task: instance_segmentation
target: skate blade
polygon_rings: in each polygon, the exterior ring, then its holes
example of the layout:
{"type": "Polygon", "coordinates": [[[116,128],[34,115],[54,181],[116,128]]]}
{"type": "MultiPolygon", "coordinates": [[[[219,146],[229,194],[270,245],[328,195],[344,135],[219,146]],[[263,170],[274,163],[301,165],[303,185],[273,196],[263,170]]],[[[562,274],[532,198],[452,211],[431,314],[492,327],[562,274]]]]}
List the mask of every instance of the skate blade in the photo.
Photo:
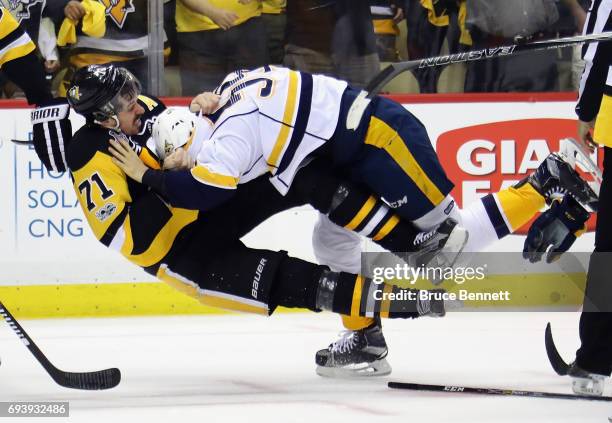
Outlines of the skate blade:
{"type": "Polygon", "coordinates": [[[323,377],[344,379],[357,378],[364,378],[385,376],[391,374],[392,369],[385,358],[371,363],[362,363],[354,365],[342,367],[331,367],[317,366],[316,371],[318,375],[323,377]]]}

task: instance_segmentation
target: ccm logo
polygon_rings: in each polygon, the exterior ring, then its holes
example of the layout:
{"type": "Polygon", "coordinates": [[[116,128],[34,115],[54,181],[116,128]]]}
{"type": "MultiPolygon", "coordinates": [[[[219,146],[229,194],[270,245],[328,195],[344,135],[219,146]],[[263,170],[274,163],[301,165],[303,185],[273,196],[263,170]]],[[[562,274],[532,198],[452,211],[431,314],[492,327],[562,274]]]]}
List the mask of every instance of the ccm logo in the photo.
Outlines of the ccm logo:
{"type": "MultiPolygon", "coordinates": [[[[576,121],[569,119],[526,119],[521,120],[497,122],[456,129],[440,135],[436,144],[440,160],[448,176],[455,184],[453,195],[459,205],[468,204],[488,194],[508,187],[521,180],[537,167],[551,152],[558,151],[561,138],[576,137],[576,121]]],[[[531,223],[520,229],[517,233],[525,233],[531,223]]],[[[601,165],[602,157],[593,157],[601,165]]],[[[589,222],[589,229],[593,229],[593,222],[589,222]]],[[[584,174],[585,179],[590,179],[584,174]]]]}
{"type": "Polygon", "coordinates": [[[449,386],[445,386],[444,389],[444,391],[455,392],[463,392],[464,390],[464,388],[463,387],[449,386]]]}
{"type": "Polygon", "coordinates": [[[258,298],[258,292],[259,284],[262,274],[264,268],[267,262],[266,258],[262,258],[259,263],[257,267],[256,271],[252,284],[252,294],[253,298],[258,298]]]}

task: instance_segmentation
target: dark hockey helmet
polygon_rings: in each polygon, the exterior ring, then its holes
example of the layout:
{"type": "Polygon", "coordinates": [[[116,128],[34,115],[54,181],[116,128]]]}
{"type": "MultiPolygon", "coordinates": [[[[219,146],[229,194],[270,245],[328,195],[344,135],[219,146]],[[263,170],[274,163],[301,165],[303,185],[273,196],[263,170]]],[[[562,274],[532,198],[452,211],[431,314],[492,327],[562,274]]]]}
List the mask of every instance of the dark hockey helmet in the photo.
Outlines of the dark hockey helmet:
{"type": "Polygon", "coordinates": [[[121,100],[128,101],[140,94],[141,86],[137,78],[127,69],[110,65],[91,65],[78,69],[73,76],[67,94],[68,103],[78,113],[83,115],[87,118],[93,117],[96,121],[103,121],[109,118],[114,118],[121,110],[122,105],[121,100]]]}

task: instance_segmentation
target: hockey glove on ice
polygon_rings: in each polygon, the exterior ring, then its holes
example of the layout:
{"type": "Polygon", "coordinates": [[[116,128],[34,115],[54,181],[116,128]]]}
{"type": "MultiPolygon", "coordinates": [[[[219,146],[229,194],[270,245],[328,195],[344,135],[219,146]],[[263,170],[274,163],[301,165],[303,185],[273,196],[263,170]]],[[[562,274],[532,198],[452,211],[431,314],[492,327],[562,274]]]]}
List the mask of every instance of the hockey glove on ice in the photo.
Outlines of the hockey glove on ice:
{"type": "Polygon", "coordinates": [[[589,217],[589,213],[570,195],[565,195],[562,201],[554,201],[550,209],[539,216],[533,223],[528,232],[523,251],[523,258],[527,259],[532,263],[539,262],[547,251],[546,262],[551,263],[559,258],[561,254],[569,249],[576,239],[579,236],[586,231],[586,222],[589,217]]]}
{"type": "Polygon", "coordinates": [[[33,127],[33,139],[35,150],[38,156],[48,170],[53,171],[62,172],[67,170],[67,166],[65,156],[65,151],[72,137],[72,130],[71,123],[69,119],[70,108],[66,100],[62,98],[58,98],[37,106],[31,113],[31,119],[33,127]]]}

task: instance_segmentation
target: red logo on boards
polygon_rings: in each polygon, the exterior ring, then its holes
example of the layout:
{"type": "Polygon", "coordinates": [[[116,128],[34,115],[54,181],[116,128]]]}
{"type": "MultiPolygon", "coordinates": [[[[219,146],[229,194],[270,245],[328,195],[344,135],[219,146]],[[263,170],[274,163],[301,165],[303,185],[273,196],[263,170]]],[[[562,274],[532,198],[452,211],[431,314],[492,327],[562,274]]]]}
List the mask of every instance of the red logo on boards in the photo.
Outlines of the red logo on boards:
{"type": "MultiPolygon", "coordinates": [[[[456,185],[452,193],[459,205],[466,204],[489,193],[495,192],[508,187],[525,177],[539,165],[550,152],[559,150],[560,139],[576,136],[577,125],[575,120],[567,119],[526,119],[520,120],[489,123],[451,130],[439,136],[437,143],[437,152],[441,162],[449,177],[456,185]]],[[[598,154],[598,163],[601,167],[602,154],[598,154]]],[[[594,227],[592,218],[589,222],[589,230],[594,227]]],[[[527,225],[518,232],[525,233],[527,225]]],[[[582,173],[586,180],[590,179],[582,173]]]]}

